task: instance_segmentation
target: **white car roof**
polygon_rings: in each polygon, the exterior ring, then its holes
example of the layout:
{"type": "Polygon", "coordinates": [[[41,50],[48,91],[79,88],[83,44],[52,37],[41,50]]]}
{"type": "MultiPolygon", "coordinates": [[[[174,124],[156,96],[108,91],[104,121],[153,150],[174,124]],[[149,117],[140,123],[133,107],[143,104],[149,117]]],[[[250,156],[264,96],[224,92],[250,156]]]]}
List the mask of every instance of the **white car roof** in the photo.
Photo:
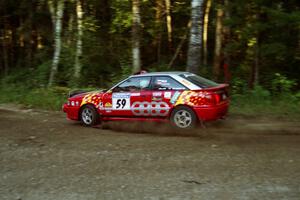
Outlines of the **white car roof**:
{"type": "Polygon", "coordinates": [[[152,72],[140,74],[130,76],[132,77],[147,76],[156,76],[169,75],[167,76],[174,75],[188,74],[192,74],[188,72],[176,71],[172,71],[174,72],[152,72]]]}
{"type": "Polygon", "coordinates": [[[193,74],[189,72],[173,71],[175,72],[153,72],[140,74],[129,76],[132,77],[136,77],[153,76],[169,76],[173,78],[186,87],[191,90],[197,90],[201,89],[200,87],[187,80],[180,76],[180,75],[185,74],[193,74]]]}

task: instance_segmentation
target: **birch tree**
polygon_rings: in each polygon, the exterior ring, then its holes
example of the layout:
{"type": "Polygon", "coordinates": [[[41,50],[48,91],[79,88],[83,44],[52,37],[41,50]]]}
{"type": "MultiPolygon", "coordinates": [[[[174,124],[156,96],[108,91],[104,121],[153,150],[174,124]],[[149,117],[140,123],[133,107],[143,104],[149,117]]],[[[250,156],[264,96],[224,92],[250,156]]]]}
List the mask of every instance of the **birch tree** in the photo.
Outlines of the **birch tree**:
{"type": "Polygon", "coordinates": [[[209,17],[211,8],[212,0],[207,0],[206,3],[204,18],[203,33],[203,64],[206,65],[207,65],[208,53],[207,45],[208,37],[208,33],[209,17]]]}
{"type": "Polygon", "coordinates": [[[49,80],[48,83],[48,87],[50,87],[53,85],[56,74],[58,69],[58,65],[60,60],[61,48],[61,37],[62,25],[62,21],[64,9],[64,0],[57,0],[56,5],[55,2],[52,0],[48,0],[48,4],[51,15],[53,25],[54,33],[54,53],[52,63],[49,80]]]}
{"type": "Polygon", "coordinates": [[[141,66],[140,49],[140,28],[141,24],[140,9],[140,1],[138,0],[133,0],[132,3],[133,22],[132,29],[132,49],[133,69],[133,73],[135,73],[141,70],[141,66]]]}
{"type": "Polygon", "coordinates": [[[80,78],[82,66],[81,60],[82,56],[82,43],[83,29],[82,25],[83,13],[81,0],[77,0],[76,5],[77,24],[77,39],[76,50],[75,61],[75,65],[74,76],[75,80],[78,80],[80,78]]]}
{"type": "Polygon", "coordinates": [[[220,74],[220,69],[222,61],[221,50],[222,52],[222,39],[223,33],[222,35],[223,27],[223,19],[224,13],[223,9],[221,5],[218,5],[217,11],[216,22],[215,42],[214,59],[213,68],[213,72],[214,78],[217,80],[219,78],[220,74]]]}
{"type": "Polygon", "coordinates": [[[163,2],[163,0],[156,0],[156,10],[155,21],[157,33],[155,41],[155,45],[157,46],[157,62],[160,63],[161,61],[161,53],[162,35],[162,19],[164,7],[163,2]]]}
{"type": "Polygon", "coordinates": [[[169,49],[171,49],[172,45],[172,24],[171,9],[171,1],[169,0],[165,0],[166,10],[167,27],[168,37],[168,41],[169,49]]]}
{"type": "Polygon", "coordinates": [[[203,9],[202,11],[204,0],[192,0],[191,9],[191,22],[192,22],[190,30],[190,36],[188,49],[188,53],[187,66],[186,71],[192,72],[193,73],[197,73],[198,71],[198,67],[200,66],[201,60],[202,39],[203,27],[202,28],[203,23],[202,21],[203,9]]]}

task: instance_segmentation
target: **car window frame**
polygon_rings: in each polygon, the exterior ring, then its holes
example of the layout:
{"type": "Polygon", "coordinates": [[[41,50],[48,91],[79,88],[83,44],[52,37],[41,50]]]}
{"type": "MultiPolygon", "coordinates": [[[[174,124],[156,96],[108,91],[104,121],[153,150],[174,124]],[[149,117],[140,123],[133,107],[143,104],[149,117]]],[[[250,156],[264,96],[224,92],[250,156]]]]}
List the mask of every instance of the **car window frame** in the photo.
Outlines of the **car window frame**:
{"type": "Polygon", "coordinates": [[[188,88],[175,79],[171,76],[167,75],[159,75],[155,76],[152,76],[151,85],[151,90],[164,91],[178,91],[189,90],[189,88],[188,88]],[[185,89],[173,89],[159,90],[154,88],[154,82],[155,78],[156,78],[159,77],[167,77],[171,79],[183,87],[185,89]]]}
{"type": "MultiPolygon", "coordinates": [[[[114,86],[108,91],[110,91],[114,93],[114,89],[118,87],[120,85],[124,83],[130,79],[137,78],[150,78],[150,81],[148,87],[143,89],[143,90],[141,89],[133,92],[136,92],[147,91],[151,90],[152,76],[131,76],[127,78],[120,82],[114,86]]],[[[121,92],[132,92],[130,91],[118,91],[121,92]]]]}
{"type": "Polygon", "coordinates": [[[197,81],[189,79],[188,78],[186,75],[186,74],[181,74],[178,76],[182,78],[187,81],[188,81],[193,84],[201,88],[202,89],[210,88],[214,87],[218,87],[220,84],[216,82],[201,76],[194,74],[187,74],[189,76],[195,76],[201,78],[204,82],[204,84],[202,83],[199,84],[197,81]]]}

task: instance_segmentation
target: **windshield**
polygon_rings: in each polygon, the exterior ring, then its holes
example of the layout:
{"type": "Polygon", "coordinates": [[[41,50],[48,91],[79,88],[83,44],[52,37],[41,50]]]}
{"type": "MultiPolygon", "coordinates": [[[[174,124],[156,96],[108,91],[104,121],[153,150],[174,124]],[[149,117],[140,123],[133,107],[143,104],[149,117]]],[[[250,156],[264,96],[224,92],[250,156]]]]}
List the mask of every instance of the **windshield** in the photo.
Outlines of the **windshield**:
{"type": "Polygon", "coordinates": [[[202,77],[194,74],[181,74],[180,76],[185,79],[198,86],[202,88],[206,88],[215,87],[219,85],[219,84],[215,82],[202,77]]]}

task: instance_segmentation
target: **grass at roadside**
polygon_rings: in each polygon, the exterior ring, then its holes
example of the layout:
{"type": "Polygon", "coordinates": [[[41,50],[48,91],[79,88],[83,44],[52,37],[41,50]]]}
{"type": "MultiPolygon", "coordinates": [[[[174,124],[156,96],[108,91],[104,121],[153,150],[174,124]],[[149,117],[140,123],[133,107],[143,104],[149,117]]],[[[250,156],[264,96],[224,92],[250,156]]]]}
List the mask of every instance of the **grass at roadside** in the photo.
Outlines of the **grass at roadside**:
{"type": "Polygon", "coordinates": [[[4,86],[0,87],[0,103],[10,103],[21,104],[27,107],[32,108],[36,108],[48,110],[60,110],[62,106],[63,102],[65,102],[68,93],[68,89],[66,88],[57,88],[47,89],[43,88],[35,89],[28,89],[25,87],[19,87],[21,86],[15,87],[9,86],[3,87],[4,86]]]}
{"type": "Polygon", "coordinates": [[[232,95],[231,100],[230,109],[230,113],[233,114],[248,116],[259,117],[263,116],[264,117],[282,118],[293,119],[300,119],[300,99],[297,97],[290,94],[286,94],[270,96],[258,96],[248,93],[249,94],[237,95],[232,95]]]}
{"type": "MultiPolygon", "coordinates": [[[[230,114],[236,115],[253,116],[253,117],[258,116],[276,117],[292,119],[300,119],[300,103],[299,98],[291,95],[284,95],[274,96],[264,95],[252,93],[240,95],[235,94],[231,96],[230,114]]],[[[35,108],[49,110],[61,110],[62,103],[66,102],[68,93],[72,89],[61,87],[56,87],[49,89],[42,88],[30,89],[26,88],[26,86],[5,86],[7,87],[1,86],[0,89],[0,103],[9,103],[20,104],[30,108],[35,108]]]]}

